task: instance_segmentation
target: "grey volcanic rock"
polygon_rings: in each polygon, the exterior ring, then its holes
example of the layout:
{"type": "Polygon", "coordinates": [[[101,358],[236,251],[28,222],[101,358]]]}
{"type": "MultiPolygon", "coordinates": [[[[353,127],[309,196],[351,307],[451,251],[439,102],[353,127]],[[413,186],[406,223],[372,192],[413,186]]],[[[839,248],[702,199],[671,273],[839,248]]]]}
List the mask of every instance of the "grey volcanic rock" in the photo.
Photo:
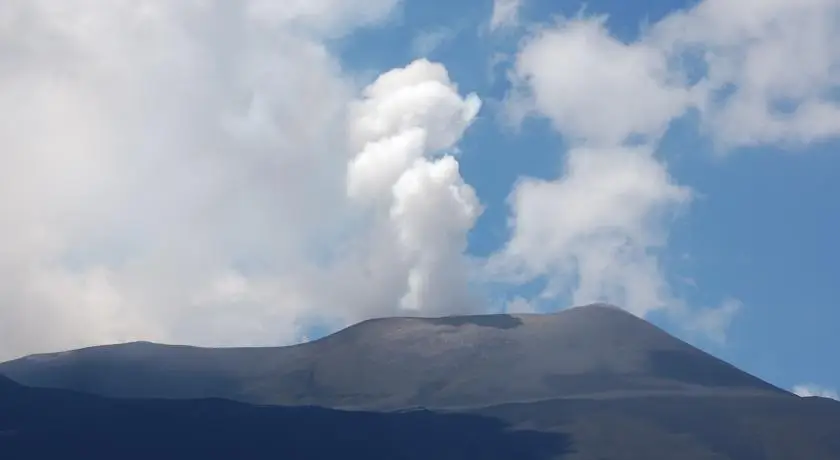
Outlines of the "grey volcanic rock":
{"type": "Polygon", "coordinates": [[[70,389],[114,397],[198,398],[218,397],[260,404],[311,405],[342,408],[397,409],[418,406],[442,408],[475,407],[563,398],[597,399],[679,395],[686,396],[793,396],[714,357],[617,308],[598,304],[545,315],[492,315],[434,318],[388,318],[365,321],[311,343],[288,347],[215,349],[138,343],[98,347],[46,355],[36,355],[0,364],[0,372],[25,385],[70,389]]]}

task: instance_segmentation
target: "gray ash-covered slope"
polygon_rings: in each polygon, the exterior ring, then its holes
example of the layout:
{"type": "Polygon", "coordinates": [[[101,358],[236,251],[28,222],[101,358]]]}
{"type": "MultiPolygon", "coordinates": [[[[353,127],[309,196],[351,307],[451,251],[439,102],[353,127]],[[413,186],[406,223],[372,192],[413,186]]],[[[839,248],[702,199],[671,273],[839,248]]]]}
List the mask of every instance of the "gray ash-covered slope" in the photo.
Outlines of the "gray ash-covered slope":
{"type": "Polygon", "coordinates": [[[696,397],[672,396],[652,396],[603,400],[581,399],[559,399],[534,403],[511,404],[479,409],[469,412],[503,420],[511,426],[546,433],[561,433],[569,439],[567,453],[553,457],[568,460],[647,460],[651,459],[708,460],[840,460],[840,402],[824,398],[702,396],[696,397]]]}
{"type": "Polygon", "coordinates": [[[71,389],[108,396],[180,398],[220,397],[252,403],[381,409],[396,409],[414,406],[437,407],[485,406],[560,398],[613,398],[673,395],[698,396],[790,396],[785,392],[718,359],[617,308],[604,305],[592,305],[544,315],[495,315],[431,318],[389,318],[366,321],[311,343],[288,347],[214,349],[137,343],[99,347],[46,355],[38,355],[0,364],[0,372],[26,385],[71,389]]]}

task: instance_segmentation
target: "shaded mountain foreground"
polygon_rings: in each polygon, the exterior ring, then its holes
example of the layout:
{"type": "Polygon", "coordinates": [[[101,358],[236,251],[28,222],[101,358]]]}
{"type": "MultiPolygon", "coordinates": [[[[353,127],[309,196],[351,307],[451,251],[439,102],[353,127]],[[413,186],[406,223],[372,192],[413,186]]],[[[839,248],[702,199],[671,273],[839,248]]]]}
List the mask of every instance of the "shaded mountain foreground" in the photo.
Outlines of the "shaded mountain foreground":
{"type": "Polygon", "coordinates": [[[798,398],[676,339],[660,329],[613,306],[593,305],[547,315],[495,315],[436,318],[394,318],[366,321],[315,342],[289,347],[216,349],[136,343],[33,356],[0,364],[0,399],[0,459],[75,458],[199,458],[534,459],[610,460],[615,459],[781,459],[840,460],[840,403],[823,398],[798,398]]]}
{"type": "Polygon", "coordinates": [[[71,459],[202,459],[398,459],[513,459],[536,460],[564,454],[570,450],[567,435],[530,430],[509,431],[503,420],[472,414],[438,414],[426,411],[384,413],[348,411],[311,407],[256,406],[218,399],[184,400],[111,399],[64,390],[27,388],[7,380],[0,380],[0,458],[10,460],[71,459]]]}

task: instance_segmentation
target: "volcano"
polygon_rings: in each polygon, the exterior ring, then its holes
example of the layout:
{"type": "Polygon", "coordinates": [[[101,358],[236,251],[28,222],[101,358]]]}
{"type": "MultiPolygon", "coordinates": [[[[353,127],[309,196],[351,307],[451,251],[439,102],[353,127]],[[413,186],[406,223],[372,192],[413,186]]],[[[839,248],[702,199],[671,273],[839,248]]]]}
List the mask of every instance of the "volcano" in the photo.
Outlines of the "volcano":
{"type": "Polygon", "coordinates": [[[31,356],[0,365],[0,408],[0,458],[33,460],[58,458],[123,459],[242,458],[377,459],[622,460],[663,459],[700,460],[840,459],[840,403],[824,398],[800,398],[740,370],[615,307],[598,304],[545,315],[494,315],[433,318],[391,318],[366,321],[316,341],[291,347],[211,349],[140,342],[31,356]]]}
{"type": "Polygon", "coordinates": [[[215,349],[153,344],[144,342],[95,347],[53,354],[34,355],[0,365],[0,372],[25,385],[68,389],[112,397],[151,398],[222,398],[251,403],[283,405],[315,405],[334,408],[389,410],[420,406],[428,408],[476,407],[562,398],[621,398],[650,395],[781,396],[787,393],[682,341],[638,317],[613,306],[596,304],[548,314],[461,316],[437,318],[387,318],[365,321],[317,341],[289,347],[215,349]]]}

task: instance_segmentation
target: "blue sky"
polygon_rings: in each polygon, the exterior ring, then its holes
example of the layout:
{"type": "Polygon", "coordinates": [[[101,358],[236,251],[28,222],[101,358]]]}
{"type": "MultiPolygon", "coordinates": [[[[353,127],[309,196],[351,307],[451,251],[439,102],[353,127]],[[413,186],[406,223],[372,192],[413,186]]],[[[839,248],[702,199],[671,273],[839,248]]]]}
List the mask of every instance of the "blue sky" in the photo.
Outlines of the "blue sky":
{"type": "MultiPolygon", "coordinates": [[[[733,148],[724,155],[717,155],[710,139],[698,130],[697,119],[689,114],[675,121],[658,149],[666,156],[673,177],[704,195],[673,223],[663,261],[681,297],[690,304],[710,305],[727,296],[737,297],[744,306],[734,317],[724,345],[689,336],[689,340],[786,389],[806,381],[837,388],[840,384],[840,367],[831,364],[840,345],[840,313],[835,304],[840,293],[839,276],[840,183],[836,179],[840,164],[838,137],[797,146],[771,145],[733,148]]],[[[440,34],[441,42],[425,56],[444,64],[463,91],[477,91],[485,101],[502,101],[510,85],[504,78],[510,62],[492,68],[495,54],[514,52],[531,26],[553,22],[555,16],[574,17],[584,6],[581,2],[526,0],[520,9],[520,27],[494,34],[486,30],[492,13],[492,2],[406,2],[399,19],[382,27],[358,33],[341,44],[343,60],[349,68],[376,69],[396,67],[416,57],[413,45],[426,34],[440,34]]],[[[510,132],[495,119],[492,105],[466,134],[460,145],[462,174],[477,191],[487,209],[470,235],[470,253],[483,256],[497,249],[508,237],[506,197],[520,175],[552,178],[561,172],[558,156],[565,148],[562,135],[552,132],[543,119],[526,120],[520,132],[510,132]]],[[[590,1],[585,4],[585,14],[609,14],[608,29],[622,41],[636,40],[644,23],[654,23],[675,10],[690,8],[699,2],[660,0],[649,2],[590,1]]],[[[677,335],[686,335],[676,326],[663,319],[659,324],[677,335]]]]}
{"type": "Polygon", "coordinates": [[[0,124],[0,358],[105,343],[142,340],[215,346],[279,344],[305,340],[373,316],[502,312],[548,312],[591,301],[611,301],[779,386],[816,392],[840,390],[840,367],[831,365],[840,346],[838,299],[840,197],[840,53],[840,9],[834,0],[587,2],[532,0],[326,0],[292,3],[266,1],[79,3],[15,0],[0,6],[0,105],[8,115],[0,124]]]}

